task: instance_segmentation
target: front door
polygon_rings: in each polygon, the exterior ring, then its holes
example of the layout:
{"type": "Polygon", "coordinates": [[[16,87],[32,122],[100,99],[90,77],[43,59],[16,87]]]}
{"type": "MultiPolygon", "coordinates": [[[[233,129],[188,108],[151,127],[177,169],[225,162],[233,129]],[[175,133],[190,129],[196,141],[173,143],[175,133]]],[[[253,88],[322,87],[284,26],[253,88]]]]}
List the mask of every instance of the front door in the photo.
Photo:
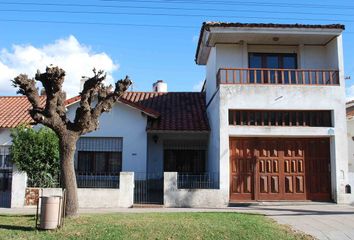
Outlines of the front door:
{"type": "Polygon", "coordinates": [[[230,200],[240,201],[259,200],[331,200],[330,188],[329,139],[285,139],[263,138],[230,138],[230,175],[231,179],[230,190],[230,200]]]}

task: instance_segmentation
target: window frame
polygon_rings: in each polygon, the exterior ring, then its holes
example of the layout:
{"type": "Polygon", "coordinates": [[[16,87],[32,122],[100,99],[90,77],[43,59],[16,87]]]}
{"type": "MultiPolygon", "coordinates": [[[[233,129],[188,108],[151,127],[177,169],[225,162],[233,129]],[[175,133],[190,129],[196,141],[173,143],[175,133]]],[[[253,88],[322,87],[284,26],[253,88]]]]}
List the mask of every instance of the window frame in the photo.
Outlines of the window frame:
{"type": "Polygon", "coordinates": [[[122,171],[122,167],[123,159],[122,151],[87,151],[83,150],[85,151],[78,151],[77,154],[77,167],[76,171],[79,172],[86,172],[100,174],[98,173],[105,173],[116,174],[121,172],[122,171]],[[112,157],[110,156],[114,153],[118,153],[118,162],[120,162],[118,166],[119,166],[117,171],[109,170],[109,159],[112,157]],[[80,160],[81,160],[83,156],[82,157],[81,153],[90,154],[89,163],[89,170],[81,170],[80,167],[80,160]],[[104,165],[105,167],[104,172],[101,171],[97,171],[97,166],[96,162],[97,156],[100,153],[104,153],[104,165]]]}
{"type": "MultiPolygon", "coordinates": [[[[271,68],[266,67],[267,63],[266,59],[267,59],[268,56],[277,56],[278,58],[278,62],[279,68],[277,69],[284,69],[284,57],[289,56],[293,56],[295,59],[295,68],[292,69],[298,69],[298,58],[297,53],[276,53],[264,52],[266,53],[258,52],[249,52],[248,55],[248,67],[250,68],[254,68],[252,67],[251,66],[251,56],[253,55],[257,55],[261,56],[261,65],[263,65],[259,68],[268,69],[273,69],[271,68]]],[[[288,69],[290,68],[285,68],[288,69]]]]}

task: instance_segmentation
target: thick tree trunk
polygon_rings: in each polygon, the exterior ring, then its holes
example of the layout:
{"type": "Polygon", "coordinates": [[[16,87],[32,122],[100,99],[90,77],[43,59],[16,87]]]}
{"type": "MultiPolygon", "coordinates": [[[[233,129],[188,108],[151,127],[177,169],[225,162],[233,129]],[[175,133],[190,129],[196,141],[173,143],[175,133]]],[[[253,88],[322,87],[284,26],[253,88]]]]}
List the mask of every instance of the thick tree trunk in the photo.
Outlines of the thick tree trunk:
{"type": "Polygon", "coordinates": [[[67,136],[63,137],[60,137],[61,169],[61,181],[63,186],[66,190],[66,204],[65,213],[67,217],[77,216],[78,210],[79,205],[78,204],[77,185],[74,164],[74,156],[76,148],[76,144],[78,137],[67,136]]]}

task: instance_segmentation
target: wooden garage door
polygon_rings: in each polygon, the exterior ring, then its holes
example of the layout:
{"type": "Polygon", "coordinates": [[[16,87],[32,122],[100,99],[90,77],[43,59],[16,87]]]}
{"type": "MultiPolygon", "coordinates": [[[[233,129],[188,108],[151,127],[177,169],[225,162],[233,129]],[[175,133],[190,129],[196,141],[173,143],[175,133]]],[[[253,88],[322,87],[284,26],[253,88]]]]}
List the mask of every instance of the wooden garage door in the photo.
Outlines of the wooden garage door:
{"type": "Polygon", "coordinates": [[[325,201],[331,199],[330,188],[330,170],[329,139],[287,139],[245,138],[230,138],[230,200],[242,201],[257,200],[320,200],[325,201]]]}

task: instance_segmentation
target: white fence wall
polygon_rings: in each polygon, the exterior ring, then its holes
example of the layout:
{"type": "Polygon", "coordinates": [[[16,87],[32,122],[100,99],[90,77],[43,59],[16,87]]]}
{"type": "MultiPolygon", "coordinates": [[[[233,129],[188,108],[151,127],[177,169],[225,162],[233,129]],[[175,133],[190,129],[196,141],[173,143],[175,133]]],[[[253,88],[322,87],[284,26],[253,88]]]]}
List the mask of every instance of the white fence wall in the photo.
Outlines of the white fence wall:
{"type": "MultiPolygon", "coordinates": [[[[80,208],[117,208],[121,207],[125,208],[132,207],[133,203],[134,191],[134,172],[120,172],[120,189],[94,188],[78,188],[78,199],[80,208]]],[[[16,188],[15,192],[13,192],[13,195],[17,196],[16,199],[17,204],[13,207],[24,207],[24,200],[25,188],[16,188]]],[[[43,196],[62,196],[62,188],[42,188],[42,192],[43,196]]]]}
{"type": "Polygon", "coordinates": [[[177,184],[177,172],[164,172],[164,207],[186,207],[209,208],[220,208],[227,207],[228,203],[228,199],[225,196],[220,189],[178,189],[177,184]]]}

